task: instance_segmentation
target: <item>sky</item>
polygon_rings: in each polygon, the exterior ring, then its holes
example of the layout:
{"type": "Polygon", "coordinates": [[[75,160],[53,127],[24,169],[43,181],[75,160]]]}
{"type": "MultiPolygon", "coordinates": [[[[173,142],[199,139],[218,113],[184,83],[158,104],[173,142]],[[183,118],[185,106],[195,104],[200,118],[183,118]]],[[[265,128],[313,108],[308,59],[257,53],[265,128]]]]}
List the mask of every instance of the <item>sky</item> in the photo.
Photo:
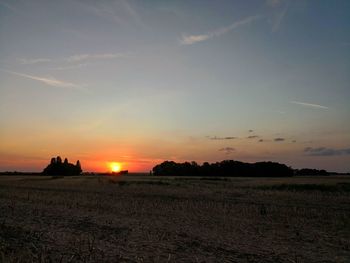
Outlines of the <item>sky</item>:
{"type": "Polygon", "coordinates": [[[109,162],[119,162],[123,168],[135,172],[145,172],[164,160],[206,162],[214,162],[229,159],[251,162],[272,161],[284,163],[295,168],[307,167],[340,172],[350,172],[350,0],[293,1],[283,0],[220,1],[112,0],[101,1],[77,0],[46,1],[34,0],[0,0],[0,171],[42,171],[52,157],[59,155],[74,163],[79,158],[84,171],[107,172],[109,162]]]}

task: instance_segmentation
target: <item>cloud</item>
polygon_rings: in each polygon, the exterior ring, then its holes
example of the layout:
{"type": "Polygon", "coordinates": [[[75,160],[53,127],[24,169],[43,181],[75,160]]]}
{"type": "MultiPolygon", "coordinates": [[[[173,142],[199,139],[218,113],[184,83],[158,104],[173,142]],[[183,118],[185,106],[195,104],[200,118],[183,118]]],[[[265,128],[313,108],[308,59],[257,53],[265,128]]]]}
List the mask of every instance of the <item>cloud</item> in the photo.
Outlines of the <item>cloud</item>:
{"type": "Polygon", "coordinates": [[[286,139],[282,138],[278,137],[280,138],[275,138],[274,141],[277,142],[286,141],[284,140],[286,139]]]}
{"type": "Polygon", "coordinates": [[[248,136],[247,139],[252,139],[259,138],[259,136],[255,135],[250,135],[252,136],[248,136]]]}
{"type": "Polygon", "coordinates": [[[287,112],[278,110],[274,112],[281,114],[287,114],[285,113],[287,112]]]}
{"type": "Polygon", "coordinates": [[[267,0],[266,3],[268,6],[272,8],[274,13],[271,21],[272,25],[272,32],[275,32],[279,30],[282,23],[288,11],[289,7],[289,1],[287,0],[267,0]]]}
{"type": "Polygon", "coordinates": [[[24,65],[33,64],[48,62],[52,61],[51,59],[45,58],[38,58],[36,59],[19,59],[20,64],[24,65]]]}
{"type": "Polygon", "coordinates": [[[77,69],[86,67],[92,64],[90,63],[81,63],[79,64],[75,64],[66,66],[56,67],[51,68],[49,69],[56,70],[62,70],[77,69]]]}
{"type": "Polygon", "coordinates": [[[329,107],[324,106],[316,104],[309,103],[303,102],[294,101],[290,101],[290,103],[291,103],[304,106],[306,107],[321,109],[329,109],[329,107]]]}
{"type": "Polygon", "coordinates": [[[310,147],[306,147],[304,150],[305,153],[310,156],[333,156],[346,155],[350,155],[350,148],[337,149],[321,147],[315,148],[310,147]]]}
{"type": "Polygon", "coordinates": [[[257,142],[265,142],[263,141],[265,140],[261,139],[257,142]]]}
{"type": "Polygon", "coordinates": [[[230,154],[235,151],[235,148],[229,147],[225,147],[218,150],[226,153],[224,154],[230,154]]]}
{"type": "Polygon", "coordinates": [[[11,10],[12,11],[16,11],[16,9],[11,5],[7,3],[1,2],[0,1],[0,5],[1,5],[11,10]]]}
{"type": "Polygon", "coordinates": [[[67,57],[66,57],[59,59],[42,58],[26,59],[25,58],[19,59],[20,64],[25,65],[27,65],[48,62],[59,62],[74,63],[83,62],[89,60],[107,60],[126,57],[130,55],[130,53],[98,53],[96,54],[78,54],[67,57]]]}
{"type": "Polygon", "coordinates": [[[190,45],[210,39],[216,37],[218,37],[227,33],[239,27],[244,25],[249,24],[261,18],[261,16],[257,15],[255,16],[250,16],[238,21],[233,23],[230,25],[226,27],[219,28],[213,31],[208,32],[205,34],[193,35],[189,35],[183,34],[180,40],[181,45],[190,45]]]}
{"type": "Polygon", "coordinates": [[[255,130],[249,129],[251,130],[248,130],[249,133],[251,133],[255,130]]]}
{"type": "Polygon", "coordinates": [[[280,5],[282,1],[280,0],[267,0],[266,3],[268,5],[272,7],[276,7],[280,5]]]}
{"type": "Polygon", "coordinates": [[[96,15],[103,18],[114,22],[119,25],[124,26],[129,26],[131,25],[139,27],[143,29],[148,29],[145,23],[142,19],[139,13],[136,8],[136,6],[132,5],[130,1],[124,0],[120,0],[118,1],[93,1],[93,3],[88,3],[88,1],[81,1],[84,8],[96,15]]]}
{"type": "Polygon", "coordinates": [[[215,136],[213,137],[207,137],[211,140],[230,140],[237,139],[237,137],[230,136],[226,137],[219,137],[215,136]]]}
{"type": "Polygon", "coordinates": [[[11,71],[4,70],[0,70],[4,72],[5,72],[22,77],[38,81],[48,85],[51,86],[62,88],[67,88],[82,89],[84,88],[80,85],[55,79],[55,78],[42,77],[30,75],[25,74],[11,71]]]}
{"type": "Polygon", "coordinates": [[[287,12],[288,8],[288,6],[286,6],[276,17],[273,23],[272,30],[272,32],[274,32],[278,31],[283,20],[287,12]]]}
{"type": "Polygon", "coordinates": [[[102,60],[119,58],[124,57],[127,55],[123,53],[105,53],[103,54],[79,54],[64,58],[64,61],[69,62],[79,62],[93,59],[94,60],[102,60]]]}

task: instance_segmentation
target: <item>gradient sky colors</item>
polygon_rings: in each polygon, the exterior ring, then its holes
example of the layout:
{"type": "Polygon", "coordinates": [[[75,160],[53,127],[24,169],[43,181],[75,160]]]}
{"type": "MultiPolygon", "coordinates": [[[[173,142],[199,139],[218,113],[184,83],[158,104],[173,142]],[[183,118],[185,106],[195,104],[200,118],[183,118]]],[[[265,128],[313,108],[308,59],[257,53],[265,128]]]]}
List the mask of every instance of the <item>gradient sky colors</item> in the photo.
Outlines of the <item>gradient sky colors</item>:
{"type": "Polygon", "coordinates": [[[53,156],[60,155],[74,162],[79,158],[85,171],[107,171],[109,162],[120,162],[123,169],[134,171],[147,171],[163,160],[211,162],[227,159],[233,159],[251,162],[269,160],[283,162],[296,168],[307,167],[342,172],[350,172],[350,1],[290,1],[286,0],[250,1],[78,1],[0,0],[0,170],[41,171],[53,156]]]}

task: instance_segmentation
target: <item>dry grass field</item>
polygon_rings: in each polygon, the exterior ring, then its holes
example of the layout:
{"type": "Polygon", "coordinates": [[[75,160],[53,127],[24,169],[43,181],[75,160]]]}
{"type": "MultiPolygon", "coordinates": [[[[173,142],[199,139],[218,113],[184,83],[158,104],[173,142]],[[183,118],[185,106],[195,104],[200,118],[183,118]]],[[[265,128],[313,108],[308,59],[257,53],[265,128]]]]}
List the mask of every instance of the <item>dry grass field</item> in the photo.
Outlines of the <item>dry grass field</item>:
{"type": "Polygon", "coordinates": [[[179,178],[165,177],[135,176],[112,177],[83,176],[79,177],[0,176],[0,262],[350,262],[350,177],[288,178],[198,178],[183,177],[179,178]]]}

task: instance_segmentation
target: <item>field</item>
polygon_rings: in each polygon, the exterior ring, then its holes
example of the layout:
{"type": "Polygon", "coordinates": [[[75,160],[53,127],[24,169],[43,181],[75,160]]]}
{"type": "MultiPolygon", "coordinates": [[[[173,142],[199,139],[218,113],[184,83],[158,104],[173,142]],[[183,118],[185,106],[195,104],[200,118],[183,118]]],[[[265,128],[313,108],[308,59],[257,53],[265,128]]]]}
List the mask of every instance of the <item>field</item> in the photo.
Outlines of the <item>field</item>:
{"type": "Polygon", "coordinates": [[[350,262],[350,177],[256,178],[211,178],[130,176],[45,177],[41,176],[0,176],[0,262],[350,262]]]}

